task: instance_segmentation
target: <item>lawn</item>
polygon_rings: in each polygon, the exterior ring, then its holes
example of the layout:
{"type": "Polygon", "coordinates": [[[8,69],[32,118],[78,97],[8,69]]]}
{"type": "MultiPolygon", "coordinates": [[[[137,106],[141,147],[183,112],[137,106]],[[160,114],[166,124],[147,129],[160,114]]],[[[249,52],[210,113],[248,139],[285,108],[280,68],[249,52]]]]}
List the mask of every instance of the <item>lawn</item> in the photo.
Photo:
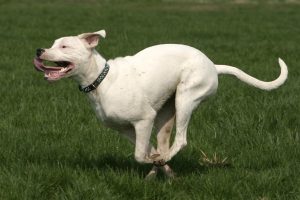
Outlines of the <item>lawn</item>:
{"type": "Polygon", "coordinates": [[[250,3],[227,1],[189,1],[177,0],[125,1],[67,0],[62,4],[59,0],[45,1],[32,1],[0,0],[0,103],[0,200],[23,199],[194,199],[300,199],[300,77],[300,25],[300,4],[295,1],[274,1],[250,3]],[[51,84],[43,80],[43,75],[34,70],[32,62],[37,47],[50,47],[54,40],[63,36],[72,35],[105,29],[108,35],[97,48],[106,59],[133,54],[149,46],[162,43],[182,43],[198,48],[217,64],[226,64],[235,66],[260,79],[273,81],[279,74],[278,56],[282,58],[289,67],[289,79],[281,88],[270,92],[262,91],[245,84],[230,76],[220,76],[218,93],[200,106],[194,114],[189,127],[187,147],[174,157],[170,164],[178,176],[173,181],[160,176],[151,182],[143,179],[152,166],[137,164],[133,155],[134,147],[112,130],[105,128],[97,119],[85,95],[79,92],[77,85],[74,81],[67,79],[51,84]],[[215,167],[198,162],[202,157],[202,150],[211,158],[215,152],[220,159],[228,157],[229,167],[215,167]]]}

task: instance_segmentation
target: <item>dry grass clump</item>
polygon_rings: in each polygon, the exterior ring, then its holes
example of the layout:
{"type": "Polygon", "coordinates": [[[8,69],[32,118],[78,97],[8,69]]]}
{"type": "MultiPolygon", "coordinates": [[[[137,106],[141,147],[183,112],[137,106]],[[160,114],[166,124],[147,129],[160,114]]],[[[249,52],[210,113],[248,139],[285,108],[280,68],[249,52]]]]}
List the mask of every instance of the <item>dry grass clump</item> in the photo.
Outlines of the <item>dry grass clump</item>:
{"type": "Polygon", "coordinates": [[[203,166],[210,167],[222,168],[231,166],[231,165],[228,160],[228,157],[222,158],[219,156],[218,156],[216,152],[215,152],[211,158],[206,155],[207,154],[203,152],[205,151],[200,150],[202,155],[203,156],[199,159],[199,163],[203,166]]]}

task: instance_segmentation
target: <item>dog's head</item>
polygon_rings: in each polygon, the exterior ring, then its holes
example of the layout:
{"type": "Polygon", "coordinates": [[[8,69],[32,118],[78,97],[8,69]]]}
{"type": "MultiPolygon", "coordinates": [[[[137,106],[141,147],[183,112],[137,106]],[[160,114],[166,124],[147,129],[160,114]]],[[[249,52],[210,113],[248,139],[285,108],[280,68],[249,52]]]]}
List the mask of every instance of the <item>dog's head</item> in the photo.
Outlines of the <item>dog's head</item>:
{"type": "Polygon", "coordinates": [[[69,77],[78,74],[88,63],[93,52],[93,50],[98,44],[100,37],[105,38],[106,34],[105,29],[97,32],[91,33],[84,33],[77,36],[62,37],[56,40],[55,41],[51,48],[46,49],[44,48],[40,48],[36,50],[36,56],[34,60],[34,65],[36,69],[45,73],[45,78],[49,81],[54,81],[59,79],[63,77],[69,77]],[[48,62],[53,63],[48,66],[47,65],[48,62]]]}

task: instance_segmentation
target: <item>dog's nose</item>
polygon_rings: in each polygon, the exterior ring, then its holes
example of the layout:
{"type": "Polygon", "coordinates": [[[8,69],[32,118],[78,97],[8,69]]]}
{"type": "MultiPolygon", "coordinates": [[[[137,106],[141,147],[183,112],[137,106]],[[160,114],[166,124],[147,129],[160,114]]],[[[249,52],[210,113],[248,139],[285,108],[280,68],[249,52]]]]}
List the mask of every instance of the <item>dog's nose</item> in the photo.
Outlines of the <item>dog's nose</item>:
{"type": "Polygon", "coordinates": [[[36,51],[36,56],[39,57],[45,52],[45,50],[41,48],[38,48],[36,51]]]}

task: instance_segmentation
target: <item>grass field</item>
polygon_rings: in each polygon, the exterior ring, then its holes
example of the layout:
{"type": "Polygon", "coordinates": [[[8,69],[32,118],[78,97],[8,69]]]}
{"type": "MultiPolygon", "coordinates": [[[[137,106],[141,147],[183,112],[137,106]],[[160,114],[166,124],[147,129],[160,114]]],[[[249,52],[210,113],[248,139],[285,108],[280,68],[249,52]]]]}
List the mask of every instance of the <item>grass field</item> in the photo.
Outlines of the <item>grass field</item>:
{"type": "Polygon", "coordinates": [[[212,199],[300,199],[300,70],[299,66],[300,60],[300,2],[285,3],[280,1],[265,3],[240,3],[213,1],[216,3],[200,3],[205,1],[141,1],[126,1],[66,0],[62,5],[59,0],[45,1],[10,1],[0,0],[0,103],[0,200],[16,199],[212,199]],[[105,29],[108,37],[96,48],[107,58],[133,54],[148,46],[161,43],[181,43],[197,47],[216,63],[236,66],[254,76],[264,80],[274,80],[279,74],[278,56],[287,62],[289,69],[289,78],[285,85],[272,92],[261,91],[246,85],[228,75],[220,77],[220,86],[217,94],[208,101],[202,104],[194,114],[189,128],[188,139],[188,146],[173,159],[170,164],[177,173],[177,179],[170,181],[161,176],[157,180],[145,182],[144,177],[152,166],[136,164],[133,154],[134,148],[114,131],[103,127],[94,114],[85,95],[79,92],[76,83],[66,79],[50,85],[43,79],[42,74],[35,71],[32,62],[36,47],[49,47],[57,37],[105,29]],[[210,158],[215,153],[221,158],[229,157],[230,167],[220,168],[199,164],[202,149],[210,158]]]}

